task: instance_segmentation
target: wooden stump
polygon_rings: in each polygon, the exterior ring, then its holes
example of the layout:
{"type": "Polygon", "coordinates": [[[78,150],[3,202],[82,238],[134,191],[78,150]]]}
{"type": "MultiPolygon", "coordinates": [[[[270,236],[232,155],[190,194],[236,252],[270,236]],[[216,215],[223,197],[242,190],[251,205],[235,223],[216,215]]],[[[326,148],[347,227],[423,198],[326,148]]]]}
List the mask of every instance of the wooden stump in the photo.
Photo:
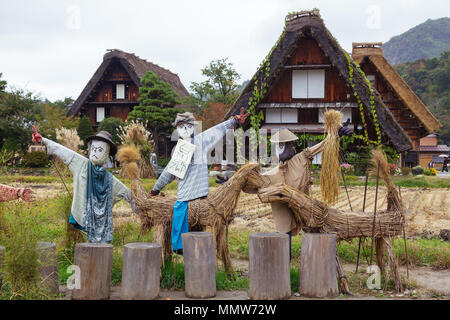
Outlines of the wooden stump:
{"type": "Polygon", "coordinates": [[[2,286],[3,282],[4,266],[4,261],[5,247],[1,246],[0,246],[0,289],[2,286]]]}
{"type": "Polygon", "coordinates": [[[162,246],[158,244],[138,242],[124,245],[121,293],[121,299],[132,300],[150,300],[158,297],[160,288],[160,276],[161,260],[162,246]]]}
{"type": "Polygon", "coordinates": [[[59,294],[59,281],[57,264],[56,247],[55,243],[47,242],[38,242],[37,245],[41,267],[40,273],[43,285],[51,294],[59,294]]]}
{"type": "Polygon", "coordinates": [[[304,296],[319,298],[326,297],[332,297],[337,296],[339,292],[336,274],[336,234],[305,233],[302,237],[300,263],[299,286],[299,293],[304,296]]]}
{"type": "Polygon", "coordinates": [[[249,235],[249,293],[250,299],[265,300],[288,299],[291,294],[290,282],[289,251],[289,235],[280,233],[257,233],[249,235]]]}
{"type": "Polygon", "coordinates": [[[77,243],[75,249],[75,253],[74,264],[80,268],[80,280],[81,288],[73,290],[73,299],[80,300],[100,300],[109,299],[110,295],[110,287],[113,251],[113,246],[109,244],[99,243],[77,243]]]}
{"type": "Polygon", "coordinates": [[[194,298],[207,298],[214,297],[216,293],[215,251],[214,246],[213,235],[209,232],[190,232],[182,234],[183,252],[185,279],[185,292],[187,297],[194,298]]]}

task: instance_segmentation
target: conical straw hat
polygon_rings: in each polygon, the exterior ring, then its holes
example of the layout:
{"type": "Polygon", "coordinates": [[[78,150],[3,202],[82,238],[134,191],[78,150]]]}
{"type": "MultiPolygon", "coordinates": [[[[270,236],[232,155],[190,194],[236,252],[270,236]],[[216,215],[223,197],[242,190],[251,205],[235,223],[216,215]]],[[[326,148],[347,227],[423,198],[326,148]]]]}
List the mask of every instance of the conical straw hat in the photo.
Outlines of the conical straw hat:
{"type": "Polygon", "coordinates": [[[270,140],[273,143],[282,143],[286,142],[293,141],[297,140],[299,138],[297,136],[287,129],[283,129],[277,132],[273,135],[272,136],[270,140]]]}

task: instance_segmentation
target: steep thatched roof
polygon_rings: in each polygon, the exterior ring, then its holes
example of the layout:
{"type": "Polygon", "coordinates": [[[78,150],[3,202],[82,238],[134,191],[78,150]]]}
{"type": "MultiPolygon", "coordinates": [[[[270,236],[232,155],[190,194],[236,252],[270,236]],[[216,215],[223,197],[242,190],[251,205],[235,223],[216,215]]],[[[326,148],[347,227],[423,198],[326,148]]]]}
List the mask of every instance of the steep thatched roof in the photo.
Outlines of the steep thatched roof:
{"type": "Polygon", "coordinates": [[[88,97],[92,90],[97,84],[108,67],[113,60],[117,60],[129,74],[136,86],[141,86],[140,81],[147,71],[151,71],[156,74],[159,78],[161,80],[168,83],[180,97],[184,97],[190,95],[181,82],[177,74],[174,73],[155,64],[142,59],[134,54],[125,52],[117,49],[113,49],[106,53],[103,58],[103,62],[96,71],[80,95],[74,103],[68,113],[68,115],[75,115],[79,112],[81,107],[88,97]]]}
{"type": "Polygon", "coordinates": [[[437,131],[442,126],[439,122],[429,110],[416,95],[413,91],[398,73],[385,58],[381,47],[382,43],[353,43],[352,58],[360,64],[366,57],[371,62],[388,82],[393,89],[400,98],[411,111],[424,126],[429,134],[437,131]]]}
{"type": "MultiPolygon", "coordinates": [[[[252,79],[244,89],[228,113],[225,118],[238,114],[241,108],[248,109],[249,103],[256,80],[260,83],[265,81],[268,85],[268,91],[282,71],[287,60],[293,53],[297,47],[300,39],[305,37],[308,32],[315,40],[328,57],[331,63],[338,71],[349,87],[351,87],[351,83],[349,77],[349,68],[346,53],[341,47],[325,26],[318,13],[318,9],[311,12],[303,12],[287,15],[285,23],[285,31],[268,57],[270,64],[270,69],[266,77],[264,66],[258,70],[252,79]]],[[[383,102],[378,92],[374,91],[375,109],[377,113],[377,118],[382,130],[388,137],[396,149],[400,152],[406,151],[412,149],[412,144],[411,140],[395,119],[390,111],[383,102]]],[[[352,67],[355,71],[353,74],[354,91],[359,95],[367,113],[371,115],[370,98],[370,89],[364,76],[356,71],[356,64],[350,59],[352,67]]]]}

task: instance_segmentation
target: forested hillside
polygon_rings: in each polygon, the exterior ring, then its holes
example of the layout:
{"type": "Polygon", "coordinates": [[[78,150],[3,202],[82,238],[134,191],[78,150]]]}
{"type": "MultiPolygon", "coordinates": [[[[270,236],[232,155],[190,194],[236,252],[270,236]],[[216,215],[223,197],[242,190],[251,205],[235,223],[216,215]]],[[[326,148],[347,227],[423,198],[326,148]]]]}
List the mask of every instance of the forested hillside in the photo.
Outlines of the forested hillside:
{"type": "Polygon", "coordinates": [[[383,44],[383,48],[384,54],[388,61],[393,65],[417,60],[425,58],[439,57],[442,52],[450,49],[450,18],[446,17],[434,20],[429,19],[425,22],[399,35],[392,38],[387,42],[383,44]]]}
{"type": "Polygon", "coordinates": [[[441,54],[439,58],[421,59],[411,62],[396,65],[395,68],[424,103],[433,113],[443,126],[439,131],[440,137],[440,143],[450,145],[450,51],[446,51],[441,54]]]}

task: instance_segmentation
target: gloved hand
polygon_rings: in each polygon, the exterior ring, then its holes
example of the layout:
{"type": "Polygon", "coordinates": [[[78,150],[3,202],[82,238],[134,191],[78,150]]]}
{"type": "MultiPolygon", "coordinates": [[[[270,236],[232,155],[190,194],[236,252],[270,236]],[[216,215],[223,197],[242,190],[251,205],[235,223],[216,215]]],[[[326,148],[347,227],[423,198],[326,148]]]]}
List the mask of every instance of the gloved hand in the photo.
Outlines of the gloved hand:
{"type": "Polygon", "coordinates": [[[34,133],[33,131],[32,138],[32,142],[34,143],[38,142],[42,142],[42,137],[37,131],[34,125],[32,126],[34,133]]]}
{"type": "Polygon", "coordinates": [[[240,114],[235,116],[234,116],[237,121],[240,125],[243,125],[248,116],[250,116],[250,113],[248,113],[244,114],[244,108],[242,107],[240,111],[240,114]]]}
{"type": "Polygon", "coordinates": [[[353,130],[352,129],[348,127],[349,122],[347,120],[340,128],[338,132],[339,137],[342,137],[344,135],[350,136],[353,132],[353,130]]]}
{"type": "Polygon", "coordinates": [[[151,196],[157,196],[159,193],[159,191],[157,191],[151,190],[150,193],[151,196]]]}

